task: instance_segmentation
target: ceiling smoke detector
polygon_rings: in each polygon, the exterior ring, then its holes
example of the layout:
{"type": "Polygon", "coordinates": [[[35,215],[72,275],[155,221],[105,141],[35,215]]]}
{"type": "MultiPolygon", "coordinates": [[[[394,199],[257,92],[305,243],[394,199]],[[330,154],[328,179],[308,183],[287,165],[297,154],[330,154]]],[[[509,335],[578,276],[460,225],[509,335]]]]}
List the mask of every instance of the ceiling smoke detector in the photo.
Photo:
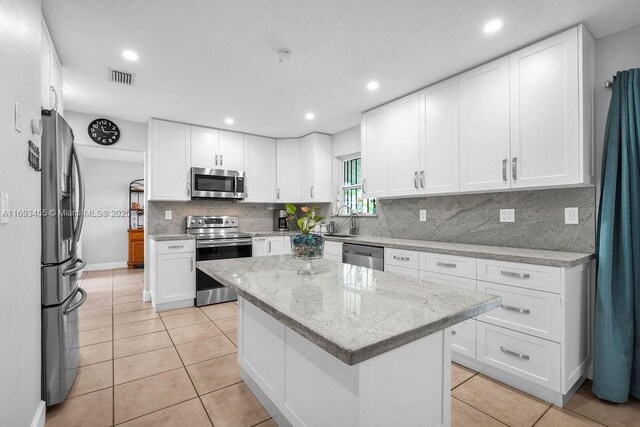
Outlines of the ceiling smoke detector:
{"type": "Polygon", "coordinates": [[[281,63],[287,63],[292,62],[292,53],[290,50],[286,49],[281,49],[277,52],[276,57],[276,59],[281,63]]]}

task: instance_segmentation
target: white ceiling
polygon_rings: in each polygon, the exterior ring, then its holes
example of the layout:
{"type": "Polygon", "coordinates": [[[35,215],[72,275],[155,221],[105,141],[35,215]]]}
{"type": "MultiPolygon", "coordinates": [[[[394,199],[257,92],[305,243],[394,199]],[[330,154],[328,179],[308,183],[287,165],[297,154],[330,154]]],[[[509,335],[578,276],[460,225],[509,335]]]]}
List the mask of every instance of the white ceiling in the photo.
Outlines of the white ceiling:
{"type": "Polygon", "coordinates": [[[156,117],[277,137],[298,136],[314,131],[334,133],[358,124],[359,114],[363,111],[457,73],[583,21],[596,39],[640,23],[640,1],[632,0],[294,0],[42,0],[44,13],[64,67],[65,109],[143,122],[156,117]],[[108,65],[137,73],[137,85],[130,89],[107,82],[108,65]],[[505,21],[501,32],[486,36],[481,29],[486,21],[496,17],[505,21]],[[293,63],[279,64],[274,56],[281,47],[293,50],[293,63]],[[134,63],[124,60],[121,53],[125,48],[138,52],[140,59],[134,63]],[[373,94],[365,89],[366,81],[378,79],[381,88],[373,94]],[[308,122],[303,116],[311,110],[317,118],[308,122]],[[226,116],[236,119],[233,127],[223,123],[226,116]]]}

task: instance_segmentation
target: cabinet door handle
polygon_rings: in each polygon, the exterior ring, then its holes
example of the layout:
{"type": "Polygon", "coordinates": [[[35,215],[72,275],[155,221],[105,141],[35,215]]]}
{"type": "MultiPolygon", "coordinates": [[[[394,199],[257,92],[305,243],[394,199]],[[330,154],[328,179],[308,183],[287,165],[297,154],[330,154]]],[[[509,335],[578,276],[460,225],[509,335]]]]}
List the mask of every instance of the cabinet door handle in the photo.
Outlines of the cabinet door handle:
{"type": "Polygon", "coordinates": [[[530,274],[526,273],[517,273],[509,271],[502,270],[501,269],[500,274],[507,277],[519,278],[526,279],[530,278],[530,274]]]}
{"type": "Polygon", "coordinates": [[[502,162],[502,178],[505,183],[507,182],[507,163],[508,159],[506,157],[502,162]]]}
{"type": "Polygon", "coordinates": [[[420,184],[421,188],[425,189],[425,175],[424,170],[420,172],[420,184]]]}
{"type": "Polygon", "coordinates": [[[277,188],[277,194],[276,192],[277,199],[280,199],[280,188],[277,188]]]}
{"type": "Polygon", "coordinates": [[[217,167],[218,163],[218,153],[215,153],[215,164],[217,167]]]}
{"type": "Polygon", "coordinates": [[[419,188],[418,183],[418,171],[415,171],[414,174],[414,186],[417,190],[419,188]]]}
{"type": "Polygon", "coordinates": [[[517,181],[518,174],[517,171],[517,165],[518,159],[517,157],[513,157],[512,160],[512,178],[514,182],[517,181]]]}
{"type": "Polygon", "coordinates": [[[407,261],[411,258],[403,256],[398,256],[394,255],[393,258],[396,260],[403,261],[407,261]]]}
{"type": "Polygon", "coordinates": [[[529,360],[530,356],[526,354],[519,353],[508,349],[502,346],[500,346],[500,351],[508,355],[525,360],[529,360]]]}
{"type": "Polygon", "coordinates": [[[362,184],[362,193],[365,194],[366,194],[366,179],[363,179],[362,184]]]}
{"type": "Polygon", "coordinates": [[[314,198],[314,188],[313,184],[310,188],[310,197],[313,198],[314,198]]]}
{"type": "Polygon", "coordinates": [[[187,196],[190,196],[191,190],[191,185],[188,181],[187,186],[187,196]]]}
{"type": "Polygon", "coordinates": [[[223,156],[224,155],[220,154],[220,166],[224,165],[223,164],[223,156]]]}
{"type": "Polygon", "coordinates": [[[510,306],[502,304],[501,303],[501,308],[508,311],[511,311],[523,314],[530,314],[530,309],[514,307],[515,306],[510,306]]]}
{"type": "Polygon", "coordinates": [[[179,249],[184,247],[184,245],[169,245],[168,248],[171,249],[179,249]]]}
{"type": "Polygon", "coordinates": [[[272,250],[272,243],[270,240],[268,243],[268,253],[271,254],[272,250]]]}
{"type": "Polygon", "coordinates": [[[457,266],[457,264],[453,263],[447,263],[438,261],[436,264],[438,265],[436,266],[451,268],[456,268],[457,266]]]}
{"type": "Polygon", "coordinates": [[[191,257],[190,260],[190,271],[193,271],[194,265],[193,257],[191,257]]]}
{"type": "Polygon", "coordinates": [[[50,89],[51,91],[54,96],[54,101],[52,109],[55,111],[57,111],[58,105],[58,96],[54,86],[52,85],[51,84],[50,89]]]}

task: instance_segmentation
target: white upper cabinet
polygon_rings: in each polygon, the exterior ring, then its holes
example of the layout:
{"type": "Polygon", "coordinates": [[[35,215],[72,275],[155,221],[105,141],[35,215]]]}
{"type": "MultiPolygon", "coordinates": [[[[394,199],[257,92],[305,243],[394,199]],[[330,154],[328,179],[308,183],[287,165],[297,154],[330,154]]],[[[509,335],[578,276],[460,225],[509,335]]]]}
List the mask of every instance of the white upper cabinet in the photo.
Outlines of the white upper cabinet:
{"type": "Polygon", "coordinates": [[[218,134],[218,130],[203,127],[191,126],[191,167],[208,168],[213,169],[217,168],[216,159],[219,135],[218,134]]]}
{"type": "Polygon", "coordinates": [[[301,169],[301,150],[300,139],[277,139],[277,189],[276,198],[278,202],[298,202],[301,198],[301,185],[300,181],[301,169]]]}
{"type": "MultiPolygon", "coordinates": [[[[421,191],[420,181],[421,167],[420,157],[421,147],[420,93],[415,93],[388,104],[389,133],[388,140],[388,196],[414,195],[421,191]]],[[[424,171],[422,175],[424,180],[424,171]]]]}
{"type": "Polygon", "coordinates": [[[361,125],[362,151],[362,161],[363,193],[367,198],[382,197],[388,195],[388,167],[389,131],[388,106],[385,105],[376,109],[363,113],[361,125]]]}
{"type": "Polygon", "coordinates": [[[460,191],[471,191],[505,189],[510,188],[510,175],[507,171],[510,151],[509,118],[509,58],[505,57],[479,67],[459,76],[460,122],[460,191]]]}
{"type": "Polygon", "coordinates": [[[459,157],[458,76],[423,90],[420,94],[422,113],[421,112],[423,139],[420,178],[420,185],[423,192],[427,194],[450,193],[459,192],[459,157]]]}
{"type": "Polygon", "coordinates": [[[41,106],[45,109],[54,109],[62,115],[64,111],[63,106],[63,80],[62,67],[56,52],[55,47],[51,38],[44,18],[41,19],[41,53],[40,57],[41,65],[41,106]]]}
{"type": "Polygon", "coordinates": [[[300,171],[300,198],[302,202],[307,202],[326,203],[331,202],[332,144],[330,135],[317,133],[313,133],[300,139],[301,148],[299,162],[304,166],[300,171]]]}
{"type": "Polygon", "coordinates": [[[151,172],[151,181],[149,185],[149,200],[162,200],[185,201],[190,200],[190,183],[191,145],[190,132],[191,128],[189,125],[152,119],[149,125],[150,134],[149,153],[151,172]]]}
{"type": "Polygon", "coordinates": [[[582,94],[580,88],[581,73],[580,58],[583,31],[574,28],[514,53],[510,55],[510,77],[511,101],[510,105],[511,131],[511,156],[509,164],[512,188],[554,186],[583,183],[583,148],[591,150],[590,135],[583,139],[581,133],[582,94]]]}
{"type": "Polygon", "coordinates": [[[240,133],[221,130],[219,132],[219,141],[217,153],[218,157],[218,169],[239,170],[244,170],[244,135],[240,133]]]}
{"type": "Polygon", "coordinates": [[[244,143],[244,154],[246,178],[245,185],[247,196],[244,202],[260,202],[275,203],[277,200],[277,157],[276,140],[269,138],[250,135],[246,135],[244,143]]]}

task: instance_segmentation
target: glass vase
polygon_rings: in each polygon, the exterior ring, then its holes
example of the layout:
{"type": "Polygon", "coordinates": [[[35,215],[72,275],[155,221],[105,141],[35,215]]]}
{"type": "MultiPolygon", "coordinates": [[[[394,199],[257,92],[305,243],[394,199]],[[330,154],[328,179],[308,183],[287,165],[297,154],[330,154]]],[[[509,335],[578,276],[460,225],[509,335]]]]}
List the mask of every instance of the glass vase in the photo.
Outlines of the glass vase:
{"type": "Polygon", "coordinates": [[[311,233],[307,234],[301,234],[291,235],[291,240],[292,254],[293,258],[306,261],[305,266],[297,272],[302,275],[315,275],[317,271],[313,268],[312,261],[323,257],[324,247],[324,236],[320,234],[311,233]]]}

